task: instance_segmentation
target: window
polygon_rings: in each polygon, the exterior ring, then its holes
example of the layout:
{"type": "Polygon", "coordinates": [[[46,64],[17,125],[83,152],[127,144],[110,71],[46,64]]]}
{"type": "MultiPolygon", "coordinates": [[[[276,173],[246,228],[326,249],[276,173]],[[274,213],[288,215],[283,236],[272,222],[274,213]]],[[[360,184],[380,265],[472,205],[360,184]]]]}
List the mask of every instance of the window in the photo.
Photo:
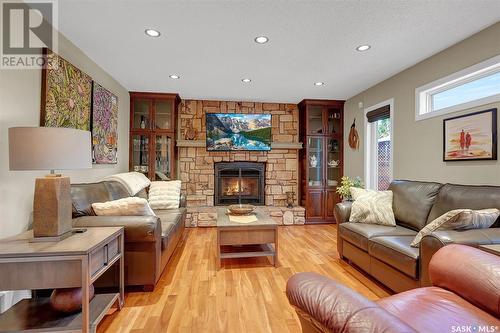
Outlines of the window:
{"type": "Polygon", "coordinates": [[[495,57],[423,86],[416,89],[416,120],[420,120],[494,102],[500,101],[500,55],[495,57]]]}
{"type": "Polygon", "coordinates": [[[392,116],[393,110],[393,101],[392,99],[365,109],[366,118],[365,116],[366,149],[365,154],[365,179],[367,188],[379,190],[386,190],[389,186],[392,179],[392,163],[393,145],[392,136],[393,128],[392,116]]]}

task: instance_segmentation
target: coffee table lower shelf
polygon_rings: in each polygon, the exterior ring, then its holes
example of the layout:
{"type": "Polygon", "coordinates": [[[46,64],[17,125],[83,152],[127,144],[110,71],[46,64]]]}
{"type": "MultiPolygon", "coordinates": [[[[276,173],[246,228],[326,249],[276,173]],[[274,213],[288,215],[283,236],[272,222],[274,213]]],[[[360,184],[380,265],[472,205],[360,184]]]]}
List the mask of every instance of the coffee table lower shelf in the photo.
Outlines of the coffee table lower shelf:
{"type": "MultiPolygon", "coordinates": [[[[81,312],[73,314],[66,314],[53,310],[49,302],[49,297],[23,300],[18,303],[0,316],[0,332],[70,332],[81,331],[81,312]]],[[[98,324],[103,318],[114,303],[118,301],[119,297],[119,293],[108,293],[106,294],[96,294],[89,304],[90,332],[95,332],[98,324]]]]}
{"type": "Polygon", "coordinates": [[[266,257],[273,257],[273,263],[276,267],[276,252],[274,247],[270,244],[256,244],[254,245],[224,245],[220,246],[220,252],[219,256],[220,260],[224,259],[235,258],[266,257]]]}

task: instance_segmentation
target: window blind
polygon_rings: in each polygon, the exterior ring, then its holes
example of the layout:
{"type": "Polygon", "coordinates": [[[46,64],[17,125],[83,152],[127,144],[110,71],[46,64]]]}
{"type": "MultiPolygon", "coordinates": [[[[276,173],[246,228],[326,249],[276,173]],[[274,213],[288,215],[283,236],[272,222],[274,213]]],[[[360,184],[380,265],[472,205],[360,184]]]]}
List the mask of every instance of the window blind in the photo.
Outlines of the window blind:
{"type": "Polygon", "coordinates": [[[385,119],[390,118],[390,108],[389,104],[384,106],[368,112],[366,115],[367,119],[370,123],[385,119]]]}

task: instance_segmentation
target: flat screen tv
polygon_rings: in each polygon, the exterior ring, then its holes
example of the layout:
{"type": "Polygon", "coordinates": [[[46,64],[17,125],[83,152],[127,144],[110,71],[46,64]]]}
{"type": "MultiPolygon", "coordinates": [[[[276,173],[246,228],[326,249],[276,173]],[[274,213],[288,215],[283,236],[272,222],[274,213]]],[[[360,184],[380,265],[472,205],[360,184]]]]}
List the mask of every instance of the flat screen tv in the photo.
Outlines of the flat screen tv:
{"type": "Polygon", "coordinates": [[[271,148],[271,114],[241,114],[219,113],[210,113],[206,115],[206,145],[208,151],[269,151],[271,148]]]}

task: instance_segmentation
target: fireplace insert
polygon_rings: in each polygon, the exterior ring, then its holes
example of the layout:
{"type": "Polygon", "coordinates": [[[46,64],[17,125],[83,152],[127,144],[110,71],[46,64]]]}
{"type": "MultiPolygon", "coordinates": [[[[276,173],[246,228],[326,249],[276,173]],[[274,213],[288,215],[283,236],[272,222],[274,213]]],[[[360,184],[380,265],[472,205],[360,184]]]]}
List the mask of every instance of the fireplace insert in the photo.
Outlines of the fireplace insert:
{"type": "Polygon", "coordinates": [[[239,203],[261,205],[265,204],[264,190],[265,164],[254,162],[222,162],[215,164],[215,197],[214,199],[215,205],[226,205],[239,203]]]}

